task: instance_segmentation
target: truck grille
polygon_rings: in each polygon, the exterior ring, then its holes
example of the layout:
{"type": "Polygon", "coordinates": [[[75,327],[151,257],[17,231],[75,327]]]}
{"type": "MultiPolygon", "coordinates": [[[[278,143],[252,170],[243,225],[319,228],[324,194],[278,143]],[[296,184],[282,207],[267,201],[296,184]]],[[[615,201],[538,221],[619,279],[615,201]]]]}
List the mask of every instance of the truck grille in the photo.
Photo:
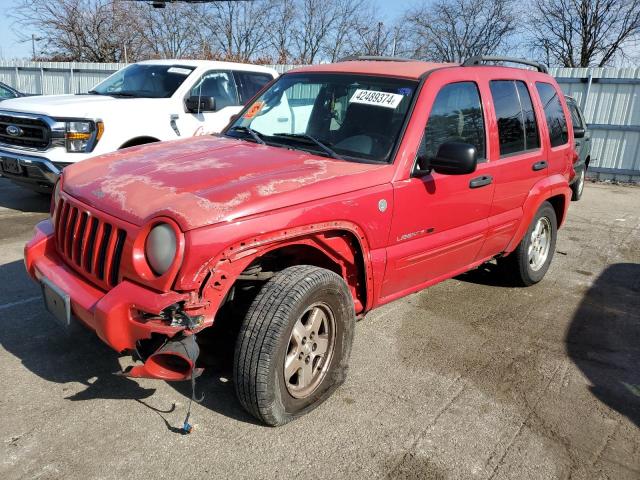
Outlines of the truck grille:
{"type": "Polygon", "coordinates": [[[46,122],[37,118],[29,118],[0,114],[0,142],[11,146],[41,149],[48,147],[50,140],[50,129],[46,122]]]}
{"type": "Polygon", "coordinates": [[[57,206],[55,230],[56,247],[59,254],[71,265],[77,270],[81,271],[95,283],[104,288],[111,288],[119,283],[119,272],[126,236],[126,231],[106,222],[88,211],[79,206],[73,205],[70,201],[60,198],[57,206]]]}

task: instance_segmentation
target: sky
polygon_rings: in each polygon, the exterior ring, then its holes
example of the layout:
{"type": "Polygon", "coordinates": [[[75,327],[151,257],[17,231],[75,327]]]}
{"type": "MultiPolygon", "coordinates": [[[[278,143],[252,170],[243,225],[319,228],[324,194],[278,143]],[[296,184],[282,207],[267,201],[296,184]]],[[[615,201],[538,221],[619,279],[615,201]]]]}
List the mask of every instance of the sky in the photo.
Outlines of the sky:
{"type": "MultiPolygon", "coordinates": [[[[20,42],[18,37],[12,29],[12,21],[8,16],[13,8],[17,5],[18,0],[0,0],[0,60],[5,59],[15,59],[30,58],[32,49],[30,41],[24,42],[20,42]]],[[[390,19],[395,17],[392,2],[381,0],[377,2],[378,8],[387,13],[390,19]]],[[[28,36],[31,32],[25,32],[28,36]]]]}
{"type": "Polygon", "coordinates": [[[31,47],[30,42],[22,43],[19,42],[17,36],[11,29],[12,20],[8,16],[11,10],[17,4],[16,0],[0,0],[0,59],[4,59],[23,58],[30,57],[31,47]]]}

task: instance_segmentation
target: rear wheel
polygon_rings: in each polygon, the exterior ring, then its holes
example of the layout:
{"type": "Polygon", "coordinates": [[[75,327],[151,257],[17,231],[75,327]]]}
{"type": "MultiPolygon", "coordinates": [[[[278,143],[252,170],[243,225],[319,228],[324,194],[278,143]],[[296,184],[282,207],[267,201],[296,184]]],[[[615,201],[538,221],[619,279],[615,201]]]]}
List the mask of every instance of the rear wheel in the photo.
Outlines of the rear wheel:
{"type": "Polygon", "coordinates": [[[344,280],[332,271],[312,266],[294,266],[279,272],[262,287],[245,316],[238,336],[234,358],[234,377],[237,396],[244,408],[258,419],[271,426],[282,425],[320,405],[344,381],[353,337],[355,320],[352,296],[344,280]]]}
{"type": "Polygon", "coordinates": [[[537,283],[544,277],[549,267],[554,254],[557,234],[557,220],[554,208],[549,202],[544,202],[534,217],[524,237],[516,249],[501,262],[518,283],[527,286],[537,283]]]}

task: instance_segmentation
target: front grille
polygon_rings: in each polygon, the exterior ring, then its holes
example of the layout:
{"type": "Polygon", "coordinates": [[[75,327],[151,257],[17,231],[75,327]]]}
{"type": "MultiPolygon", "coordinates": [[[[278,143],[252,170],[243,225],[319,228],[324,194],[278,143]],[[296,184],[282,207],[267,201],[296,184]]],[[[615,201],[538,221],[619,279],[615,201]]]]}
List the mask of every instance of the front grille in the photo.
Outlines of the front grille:
{"type": "Polygon", "coordinates": [[[126,235],[126,231],[101,219],[80,206],[75,205],[70,201],[60,198],[57,206],[55,230],[56,247],[60,255],[72,266],[81,271],[95,283],[104,288],[111,288],[119,283],[119,272],[126,235]]]}
{"type": "Polygon", "coordinates": [[[11,146],[41,149],[48,147],[50,140],[50,129],[46,122],[37,118],[30,118],[20,117],[4,114],[0,114],[0,142],[11,146]],[[9,131],[17,129],[17,134],[10,135],[9,131]]]}

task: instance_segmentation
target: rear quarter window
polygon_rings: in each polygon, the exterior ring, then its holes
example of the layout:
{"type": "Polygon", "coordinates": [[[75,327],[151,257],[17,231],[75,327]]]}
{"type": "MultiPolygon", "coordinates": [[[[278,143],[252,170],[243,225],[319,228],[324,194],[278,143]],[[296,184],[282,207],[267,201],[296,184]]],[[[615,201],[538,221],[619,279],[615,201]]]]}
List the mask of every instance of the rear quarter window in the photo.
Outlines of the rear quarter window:
{"type": "Polygon", "coordinates": [[[567,122],[561,102],[557,92],[553,85],[542,82],[536,82],[536,87],[542,103],[548,128],[551,147],[554,147],[566,144],[568,140],[567,122]]]}

